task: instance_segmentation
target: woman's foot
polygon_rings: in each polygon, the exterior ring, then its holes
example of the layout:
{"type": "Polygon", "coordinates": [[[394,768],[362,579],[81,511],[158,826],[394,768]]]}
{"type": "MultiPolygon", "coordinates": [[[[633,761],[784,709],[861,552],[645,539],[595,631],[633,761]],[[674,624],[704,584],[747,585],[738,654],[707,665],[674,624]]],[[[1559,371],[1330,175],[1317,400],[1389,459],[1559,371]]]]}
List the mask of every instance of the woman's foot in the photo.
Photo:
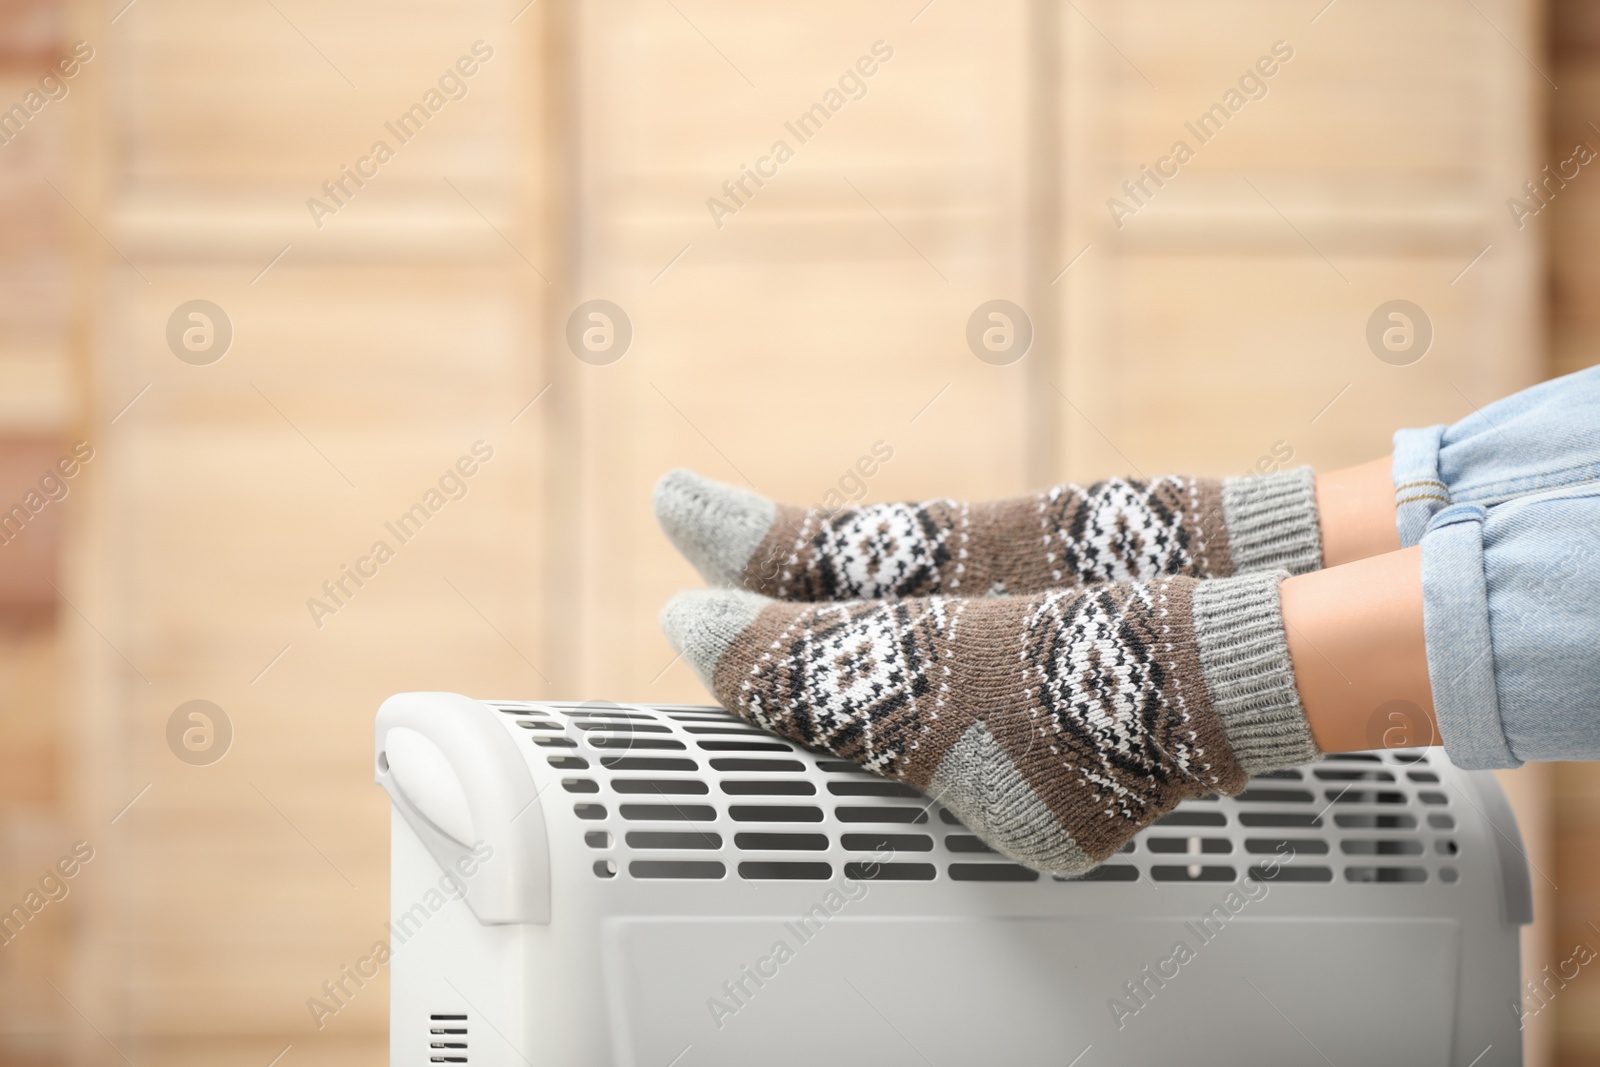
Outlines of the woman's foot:
{"type": "Polygon", "coordinates": [[[1032,867],[1068,875],[1089,870],[1186,797],[1239,791],[1251,774],[1317,759],[1286,648],[1277,572],[1208,581],[1182,577],[1105,584],[1020,597],[940,597],[819,605],[785,603],[737,589],[679,594],[662,611],[667,636],[723,704],[752,723],[917,788],[945,806],[994,848],[1032,867]]]}
{"type": "Polygon", "coordinates": [[[1299,574],[1319,568],[1322,561],[1314,480],[1309,467],[1277,474],[1217,480],[1168,477],[1147,481],[1112,479],[1084,487],[1066,483],[1030,496],[977,504],[946,500],[866,505],[839,510],[778,505],[748,490],[711,481],[685,469],[662,477],[654,493],[655,511],[666,534],[708,581],[786,600],[823,601],[906,596],[1024,594],[1109,581],[1148,580],[1166,576],[1213,577],[1280,569],[1299,574]]]}

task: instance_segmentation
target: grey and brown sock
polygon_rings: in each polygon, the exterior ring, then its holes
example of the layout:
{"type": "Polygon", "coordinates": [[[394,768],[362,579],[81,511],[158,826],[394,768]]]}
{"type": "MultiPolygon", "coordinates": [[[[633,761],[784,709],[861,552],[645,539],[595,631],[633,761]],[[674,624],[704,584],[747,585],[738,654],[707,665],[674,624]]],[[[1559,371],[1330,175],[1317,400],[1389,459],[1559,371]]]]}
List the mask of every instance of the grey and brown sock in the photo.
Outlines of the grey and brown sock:
{"type": "Polygon", "coordinates": [[[1279,569],[1299,574],[1321,567],[1321,543],[1310,467],[1271,475],[1218,479],[1163,477],[1148,481],[1113,479],[1084,487],[1066,484],[1029,496],[981,504],[944,500],[866,505],[840,510],[778,505],[752,492],[679,469],[664,476],[655,489],[655,510],[665,533],[708,581],[786,600],[810,601],[864,599],[896,596],[1020,594],[1107,581],[1144,580],[1173,575],[1208,578],[1279,569]]]}
{"type": "Polygon", "coordinates": [[[670,640],[725,706],[752,723],[914,787],[939,801],[997,850],[1038,869],[1069,875],[1089,870],[1186,797],[1238,792],[1253,773],[1312,761],[1319,756],[1300,702],[1287,651],[1278,590],[1282,571],[1208,581],[1180,577],[1053,591],[1028,597],[922,598],[815,605],[788,604],[737,589],[682,593],[663,608],[662,625],[670,640]]]}

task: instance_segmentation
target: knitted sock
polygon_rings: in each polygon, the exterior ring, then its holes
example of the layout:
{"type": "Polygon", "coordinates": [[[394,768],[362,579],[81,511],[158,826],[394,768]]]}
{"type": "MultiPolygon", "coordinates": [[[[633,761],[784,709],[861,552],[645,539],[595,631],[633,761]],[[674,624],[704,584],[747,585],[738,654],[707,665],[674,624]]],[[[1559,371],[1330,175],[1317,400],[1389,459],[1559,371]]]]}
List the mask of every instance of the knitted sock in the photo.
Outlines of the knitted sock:
{"type": "Polygon", "coordinates": [[[914,787],[945,806],[994,848],[1031,867],[1064,874],[1082,873],[1110,856],[1134,834],[1186,798],[1241,790],[1251,774],[1315,760],[1318,755],[1297,691],[1286,645],[1277,572],[1208,581],[1180,577],[1049,592],[1028,597],[924,598],[816,605],[789,604],[738,590],[704,590],[677,595],[662,611],[662,627],[723,705],[755,724],[914,787]]]}
{"type": "Polygon", "coordinates": [[[792,601],[875,599],[888,596],[1021,594],[1104,581],[1146,580],[1173,574],[1207,578],[1278,569],[1300,574],[1321,567],[1321,545],[1310,467],[1271,475],[1217,479],[1162,477],[1149,482],[1115,479],[1083,487],[1066,483],[1035,495],[979,504],[946,500],[866,505],[840,510],[779,505],[745,489],[713,482],[684,469],[662,477],[653,495],[658,520],[671,540],[708,581],[792,601]]]}

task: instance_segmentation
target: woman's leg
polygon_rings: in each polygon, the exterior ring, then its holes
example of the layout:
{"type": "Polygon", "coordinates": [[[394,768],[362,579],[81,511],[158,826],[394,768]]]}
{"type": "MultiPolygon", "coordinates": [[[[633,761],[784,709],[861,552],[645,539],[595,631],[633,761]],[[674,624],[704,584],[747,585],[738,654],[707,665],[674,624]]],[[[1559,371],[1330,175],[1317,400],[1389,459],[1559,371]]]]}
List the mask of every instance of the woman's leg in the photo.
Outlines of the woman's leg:
{"type": "Polygon", "coordinates": [[[1369,462],[1316,475],[1315,496],[1320,525],[1323,567],[1332,567],[1398,550],[1401,546],[1396,523],[1391,456],[1369,462]]]}
{"type": "MultiPolygon", "coordinates": [[[[1440,744],[1435,722],[1424,630],[1420,547],[1384,553],[1285,580],[1280,589],[1287,642],[1297,687],[1316,743],[1324,753],[1440,744]]],[[[1351,529],[1349,545],[1359,544],[1363,531],[1351,529]]],[[[1395,538],[1391,517],[1388,536],[1395,538]]]]}

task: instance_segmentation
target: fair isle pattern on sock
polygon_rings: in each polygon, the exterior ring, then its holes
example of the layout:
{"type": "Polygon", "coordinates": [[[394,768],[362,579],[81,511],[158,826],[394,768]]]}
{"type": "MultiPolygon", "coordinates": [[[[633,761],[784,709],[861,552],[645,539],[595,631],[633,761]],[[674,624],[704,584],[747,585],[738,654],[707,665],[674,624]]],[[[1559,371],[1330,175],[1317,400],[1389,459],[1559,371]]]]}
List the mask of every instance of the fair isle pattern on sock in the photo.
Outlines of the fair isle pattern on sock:
{"type": "Polygon", "coordinates": [[[803,509],[779,506],[777,520],[759,547],[746,574],[746,588],[787,600],[850,600],[924,594],[944,590],[954,593],[960,589],[970,536],[969,508],[953,500],[934,500],[915,504],[891,503],[833,512],[818,508],[803,509]]]}
{"type": "Polygon", "coordinates": [[[1040,532],[1052,586],[1153,578],[1170,575],[1223,577],[1231,572],[1220,508],[1221,496],[1215,484],[1188,478],[1164,477],[1147,482],[1111,478],[1084,489],[1071,485],[1056,486],[1037,497],[1040,532]]]}
{"type": "Polygon", "coordinates": [[[1148,482],[1112,478],[1085,488],[1067,483],[1029,497],[975,505],[948,500],[870,505],[837,512],[779,506],[774,523],[746,569],[746,588],[783,599],[816,601],[944,594],[979,595],[994,592],[1025,594],[1056,587],[1174,575],[1225,576],[1232,573],[1219,482],[1165,476],[1148,482]]]}
{"type": "Polygon", "coordinates": [[[1283,624],[1276,594],[1280,573],[1202,582],[1185,577],[1107,584],[1022,597],[924,598],[817,605],[783,603],[732,590],[682,594],[663,611],[663,626],[722,703],[748,721],[925,791],[948,806],[973,832],[1020,862],[1060,873],[1080,873],[1114,853],[1129,837],[1188,797],[1239,791],[1248,778],[1229,740],[1236,730],[1249,734],[1254,770],[1315,758],[1285,650],[1277,654],[1283,624]],[[748,620],[736,637],[706,637],[702,618],[748,620]],[[1210,604],[1196,628],[1195,598],[1210,604]],[[1213,692],[1210,677],[1224,678],[1229,689],[1213,692]]]}
{"type": "Polygon", "coordinates": [[[1023,677],[1043,714],[1043,738],[1052,756],[1073,764],[1104,806],[1100,814],[1142,824],[1149,820],[1154,800],[1149,784],[1193,781],[1214,788],[1219,784],[1191,715],[1190,692],[1199,674],[1197,663],[1181,663],[1174,633],[1173,596],[1183,596],[1165,582],[1104,587],[1085,593],[1057,591],[1033,599],[1036,606],[1024,617],[1023,677]]]}
{"type": "Polygon", "coordinates": [[[900,776],[921,739],[938,727],[948,690],[949,661],[964,600],[927,599],[827,605],[794,614],[750,664],[738,684],[738,702],[746,719],[814,748],[826,750],[886,776],[900,776]]]}

